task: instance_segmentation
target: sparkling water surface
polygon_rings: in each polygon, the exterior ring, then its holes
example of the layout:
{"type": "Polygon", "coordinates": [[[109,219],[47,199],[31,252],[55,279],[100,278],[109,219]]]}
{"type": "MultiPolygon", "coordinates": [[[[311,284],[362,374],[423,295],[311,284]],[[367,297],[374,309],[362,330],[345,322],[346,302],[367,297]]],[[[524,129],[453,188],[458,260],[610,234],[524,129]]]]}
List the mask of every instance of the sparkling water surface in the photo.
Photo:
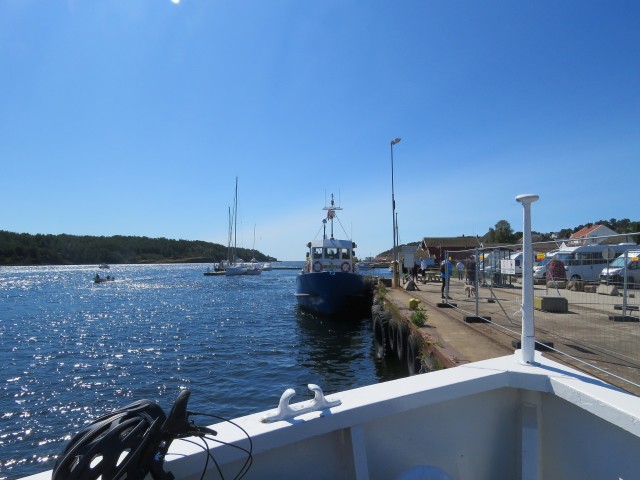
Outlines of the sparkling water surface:
{"type": "Polygon", "coordinates": [[[0,267],[0,479],[12,479],[52,468],[57,454],[80,427],[96,416],[142,398],[157,400],[167,412],[182,387],[191,389],[190,409],[232,418],[276,407],[281,394],[288,388],[296,389],[295,402],[312,396],[305,385],[315,382],[327,393],[375,383],[406,375],[401,366],[387,364],[375,358],[369,319],[320,319],[298,310],[294,297],[296,270],[271,270],[256,276],[203,276],[206,265],[115,265],[99,274],[116,276],[116,281],[93,285],[92,278],[99,270],[94,266],[0,267]]]}

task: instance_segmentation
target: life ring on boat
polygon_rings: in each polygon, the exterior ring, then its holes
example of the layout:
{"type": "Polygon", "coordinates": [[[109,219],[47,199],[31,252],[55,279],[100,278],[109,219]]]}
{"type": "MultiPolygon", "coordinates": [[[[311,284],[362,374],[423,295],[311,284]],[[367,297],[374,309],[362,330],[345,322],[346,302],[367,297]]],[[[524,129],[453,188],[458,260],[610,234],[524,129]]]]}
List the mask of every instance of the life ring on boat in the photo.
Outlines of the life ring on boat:
{"type": "Polygon", "coordinates": [[[341,265],[341,271],[346,273],[350,271],[350,267],[349,263],[345,261],[341,265]]]}
{"type": "Polygon", "coordinates": [[[313,271],[316,272],[321,272],[322,270],[322,265],[320,261],[315,261],[313,265],[313,271]]]}

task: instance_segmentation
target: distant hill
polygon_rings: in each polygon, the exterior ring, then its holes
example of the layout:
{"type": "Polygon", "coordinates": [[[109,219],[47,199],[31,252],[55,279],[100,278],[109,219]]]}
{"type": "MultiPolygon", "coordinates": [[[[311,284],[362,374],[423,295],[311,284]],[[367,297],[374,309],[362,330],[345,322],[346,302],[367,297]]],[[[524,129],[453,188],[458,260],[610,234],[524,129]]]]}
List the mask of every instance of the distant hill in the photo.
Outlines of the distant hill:
{"type": "MultiPolygon", "coordinates": [[[[163,238],[154,238],[130,236],[117,236],[105,237],[89,236],[29,234],[0,231],[0,265],[47,265],[96,264],[104,263],[113,264],[162,263],[202,263],[217,262],[227,258],[227,247],[219,244],[201,241],[175,240],[163,238]]],[[[248,261],[254,258],[259,261],[275,261],[276,259],[253,250],[238,248],[238,255],[248,261]]]]}

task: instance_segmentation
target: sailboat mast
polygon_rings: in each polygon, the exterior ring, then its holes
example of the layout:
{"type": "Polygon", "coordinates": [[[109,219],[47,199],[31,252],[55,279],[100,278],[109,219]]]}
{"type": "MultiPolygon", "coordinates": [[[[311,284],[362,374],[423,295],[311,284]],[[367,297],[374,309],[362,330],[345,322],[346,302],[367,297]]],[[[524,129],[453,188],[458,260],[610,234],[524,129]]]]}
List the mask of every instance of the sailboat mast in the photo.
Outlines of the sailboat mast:
{"type": "Polygon", "coordinates": [[[235,189],[234,202],[234,229],[233,227],[234,237],[233,258],[234,264],[236,261],[237,252],[236,254],[237,247],[237,203],[238,181],[238,177],[236,177],[235,189]]]}
{"type": "Polygon", "coordinates": [[[231,247],[232,223],[231,212],[231,208],[229,205],[228,210],[228,233],[227,254],[227,262],[230,263],[231,255],[231,247]]]}

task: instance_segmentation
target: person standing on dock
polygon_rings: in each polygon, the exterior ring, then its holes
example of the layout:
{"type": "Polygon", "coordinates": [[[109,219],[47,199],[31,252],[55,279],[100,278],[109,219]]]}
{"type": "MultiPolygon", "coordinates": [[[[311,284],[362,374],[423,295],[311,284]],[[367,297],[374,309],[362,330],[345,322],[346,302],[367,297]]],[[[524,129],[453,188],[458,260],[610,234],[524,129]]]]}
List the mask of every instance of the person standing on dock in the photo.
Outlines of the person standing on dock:
{"type": "Polygon", "coordinates": [[[445,287],[447,290],[447,296],[448,294],[448,287],[450,278],[453,272],[453,266],[451,262],[447,257],[440,263],[440,270],[441,278],[442,282],[441,293],[442,298],[445,298],[445,287]]]}
{"type": "Polygon", "coordinates": [[[465,267],[464,263],[460,260],[459,260],[456,265],[458,280],[463,280],[463,278],[465,267]]]}

